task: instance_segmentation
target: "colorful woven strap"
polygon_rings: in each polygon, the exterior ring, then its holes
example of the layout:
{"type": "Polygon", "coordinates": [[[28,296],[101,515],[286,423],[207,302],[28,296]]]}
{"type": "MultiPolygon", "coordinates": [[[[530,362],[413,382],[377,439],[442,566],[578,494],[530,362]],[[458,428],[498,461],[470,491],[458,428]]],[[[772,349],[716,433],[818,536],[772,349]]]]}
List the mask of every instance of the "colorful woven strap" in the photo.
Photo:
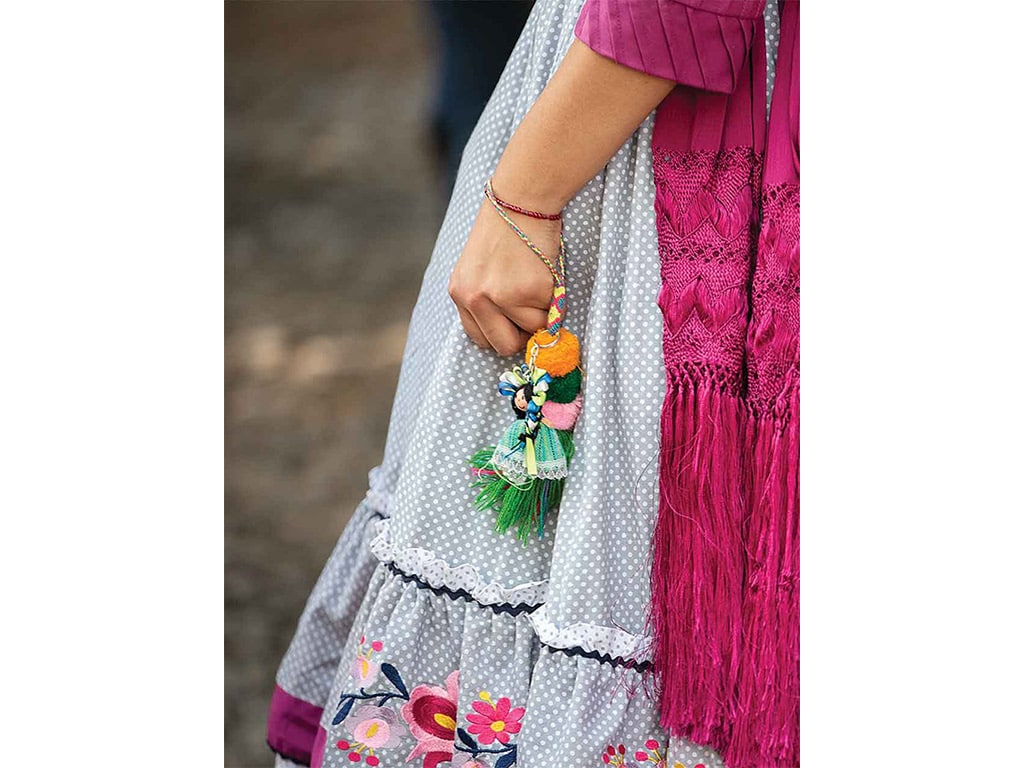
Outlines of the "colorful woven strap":
{"type": "Polygon", "coordinates": [[[485,186],[485,195],[497,212],[517,235],[545,265],[551,273],[554,281],[554,288],[548,315],[547,331],[555,336],[561,328],[564,320],[566,304],[565,259],[565,246],[562,232],[559,233],[559,250],[557,264],[553,263],[549,257],[527,236],[507,214],[502,203],[494,194],[489,180],[485,186]]]}

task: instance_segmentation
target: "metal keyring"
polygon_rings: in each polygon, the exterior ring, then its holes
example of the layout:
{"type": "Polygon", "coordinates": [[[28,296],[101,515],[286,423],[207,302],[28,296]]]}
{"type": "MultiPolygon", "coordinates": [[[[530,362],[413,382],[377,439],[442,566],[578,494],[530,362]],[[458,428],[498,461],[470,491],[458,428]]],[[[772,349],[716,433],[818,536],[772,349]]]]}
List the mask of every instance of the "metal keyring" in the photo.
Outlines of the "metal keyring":
{"type": "Polygon", "coordinates": [[[535,341],[534,343],[536,347],[543,348],[549,348],[555,345],[559,341],[561,329],[560,327],[556,332],[552,341],[546,344],[541,344],[535,341]]]}
{"type": "Polygon", "coordinates": [[[541,348],[549,348],[553,346],[559,341],[560,337],[561,327],[556,332],[552,341],[546,344],[541,344],[533,340],[533,346],[530,352],[529,373],[531,378],[536,366],[536,359],[541,348]]]}

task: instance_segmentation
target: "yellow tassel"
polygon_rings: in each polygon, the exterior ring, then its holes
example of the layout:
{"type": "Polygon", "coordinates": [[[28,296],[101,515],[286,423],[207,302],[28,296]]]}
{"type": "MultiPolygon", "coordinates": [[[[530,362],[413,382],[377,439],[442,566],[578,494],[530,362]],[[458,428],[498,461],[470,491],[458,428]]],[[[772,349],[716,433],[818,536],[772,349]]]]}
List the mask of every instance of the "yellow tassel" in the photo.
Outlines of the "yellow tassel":
{"type": "Polygon", "coordinates": [[[525,454],[525,465],[528,476],[536,476],[538,471],[537,466],[535,447],[534,441],[532,437],[526,437],[525,454]]]}

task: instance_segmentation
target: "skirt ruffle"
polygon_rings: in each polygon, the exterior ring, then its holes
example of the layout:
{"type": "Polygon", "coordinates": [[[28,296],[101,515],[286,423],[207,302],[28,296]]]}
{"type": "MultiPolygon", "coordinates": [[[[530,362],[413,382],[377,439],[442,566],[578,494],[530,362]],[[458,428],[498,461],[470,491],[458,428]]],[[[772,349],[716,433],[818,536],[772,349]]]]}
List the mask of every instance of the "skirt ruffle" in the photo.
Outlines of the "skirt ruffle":
{"type": "MultiPolygon", "coordinates": [[[[388,540],[388,522],[365,501],[347,528],[318,583],[278,677],[279,691],[322,706],[310,762],[314,766],[459,766],[503,768],[588,768],[609,760],[609,764],[627,766],[666,758],[668,737],[660,727],[645,661],[604,657],[582,646],[555,648],[540,640],[551,633],[550,619],[542,619],[544,590],[534,583],[507,588],[482,582],[472,570],[443,564],[426,552],[396,552],[388,540]],[[363,593],[357,589],[368,572],[363,593]]],[[[668,765],[722,767],[720,759],[710,750],[682,742],[668,765]]],[[[278,756],[279,767],[305,763],[302,755],[285,753],[278,756]]]]}

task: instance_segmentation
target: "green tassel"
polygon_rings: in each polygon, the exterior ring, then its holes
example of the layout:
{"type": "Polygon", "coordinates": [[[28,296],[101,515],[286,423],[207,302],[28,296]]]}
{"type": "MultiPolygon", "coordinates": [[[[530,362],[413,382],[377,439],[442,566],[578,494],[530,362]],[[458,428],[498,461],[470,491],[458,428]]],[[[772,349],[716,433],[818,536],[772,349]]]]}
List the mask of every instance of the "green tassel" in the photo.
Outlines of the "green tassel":
{"type": "Polygon", "coordinates": [[[495,446],[490,446],[479,450],[469,459],[469,463],[473,468],[480,469],[487,467],[493,454],[495,446]]]}
{"type": "MultiPolygon", "coordinates": [[[[558,507],[563,493],[564,479],[551,479],[533,478],[519,486],[513,485],[499,474],[481,474],[471,486],[479,490],[474,505],[481,511],[493,510],[497,512],[495,531],[502,535],[514,527],[518,538],[525,546],[533,532],[542,538],[544,521],[548,512],[558,507]]],[[[493,469],[491,462],[494,445],[477,451],[468,462],[473,468],[482,470],[493,469]]],[[[555,430],[568,462],[573,457],[575,450],[572,432],[555,430]]]]}

